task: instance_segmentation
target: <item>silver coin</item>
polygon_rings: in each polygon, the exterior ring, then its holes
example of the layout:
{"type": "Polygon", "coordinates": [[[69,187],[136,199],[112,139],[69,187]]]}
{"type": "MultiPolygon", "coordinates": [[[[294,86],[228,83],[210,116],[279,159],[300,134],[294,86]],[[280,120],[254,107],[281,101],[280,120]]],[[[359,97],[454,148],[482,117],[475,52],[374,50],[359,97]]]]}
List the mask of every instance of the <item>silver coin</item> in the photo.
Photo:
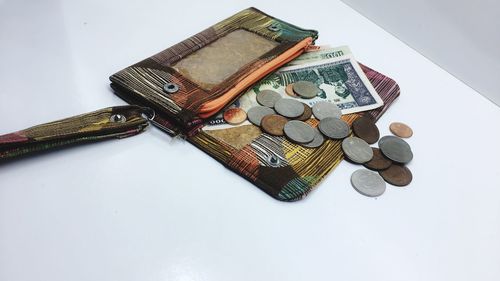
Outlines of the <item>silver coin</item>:
{"type": "Polygon", "coordinates": [[[248,120],[252,123],[257,126],[260,126],[262,118],[267,115],[275,113],[273,109],[263,106],[255,106],[251,108],[250,108],[247,113],[248,120]]]}
{"type": "Polygon", "coordinates": [[[294,93],[302,97],[303,98],[313,98],[317,96],[320,92],[321,91],[314,83],[307,81],[298,81],[293,84],[293,89],[294,93]]]}
{"type": "Polygon", "coordinates": [[[316,148],[322,145],[324,141],[324,138],[320,131],[316,128],[314,128],[315,133],[314,138],[311,142],[302,144],[305,147],[312,148],[316,148]]]}
{"type": "Polygon", "coordinates": [[[371,197],[376,197],[381,195],[385,192],[386,188],[386,184],[382,177],[377,173],[370,171],[366,169],[359,169],[354,172],[351,176],[351,183],[353,186],[360,194],[371,197]]]}
{"type": "Polygon", "coordinates": [[[392,136],[383,136],[379,141],[379,147],[382,153],[388,158],[396,162],[401,163],[406,163],[410,162],[413,158],[413,154],[411,148],[407,142],[402,139],[398,137],[392,136]]]}
{"type": "Polygon", "coordinates": [[[330,117],[340,118],[342,115],[342,113],[338,106],[333,103],[324,101],[321,101],[313,105],[312,111],[316,119],[321,120],[325,118],[330,117]]]}
{"type": "Polygon", "coordinates": [[[256,98],[257,102],[263,106],[273,108],[276,102],[280,99],[281,99],[281,95],[278,93],[274,91],[270,90],[264,90],[262,91],[256,95],[256,98]]]}
{"type": "Polygon", "coordinates": [[[296,100],[281,98],[283,99],[279,99],[275,104],[274,107],[277,113],[285,117],[291,118],[295,118],[301,116],[304,112],[304,104],[296,100]]]}
{"type": "Polygon", "coordinates": [[[318,126],[319,130],[326,136],[333,139],[341,139],[345,138],[349,135],[350,131],[348,123],[340,119],[332,117],[328,117],[321,120],[318,126]]]}
{"type": "Polygon", "coordinates": [[[285,135],[293,141],[297,143],[309,143],[313,140],[315,136],[315,132],[313,127],[306,123],[301,121],[296,120],[292,120],[288,122],[287,122],[284,127],[284,131],[285,135]]]}
{"type": "Polygon", "coordinates": [[[356,163],[361,163],[359,164],[365,163],[369,161],[373,158],[373,151],[371,147],[363,140],[359,138],[355,137],[348,137],[343,140],[342,144],[342,148],[346,157],[352,161],[356,163]]]}

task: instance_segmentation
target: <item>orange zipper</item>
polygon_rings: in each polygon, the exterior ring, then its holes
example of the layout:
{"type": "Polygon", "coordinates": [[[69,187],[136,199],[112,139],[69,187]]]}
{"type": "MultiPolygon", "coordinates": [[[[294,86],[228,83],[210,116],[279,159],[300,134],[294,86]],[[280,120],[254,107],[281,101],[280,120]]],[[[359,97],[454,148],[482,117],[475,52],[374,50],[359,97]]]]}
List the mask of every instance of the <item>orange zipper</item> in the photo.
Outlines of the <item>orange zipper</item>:
{"type": "Polygon", "coordinates": [[[223,95],[220,97],[205,103],[201,107],[198,116],[202,118],[207,118],[215,114],[231,101],[232,99],[250,86],[288,62],[294,59],[304,52],[306,48],[312,44],[313,38],[309,37],[304,39],[288,50],[284,52],[246,77],[223,95]]]}

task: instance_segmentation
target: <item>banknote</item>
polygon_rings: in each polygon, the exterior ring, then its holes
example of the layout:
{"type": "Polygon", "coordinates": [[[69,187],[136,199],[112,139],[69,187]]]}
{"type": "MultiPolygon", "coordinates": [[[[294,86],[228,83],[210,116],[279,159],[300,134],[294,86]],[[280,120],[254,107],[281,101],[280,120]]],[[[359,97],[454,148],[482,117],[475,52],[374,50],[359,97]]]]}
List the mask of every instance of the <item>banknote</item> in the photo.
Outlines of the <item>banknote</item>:
{"type": "Polygon", "coordinates": [[[333,48],[329,46],[313,46],[316,48],[311,48],[306,52],[300,56],[288,63],[286,66],[298,65],[315,61],[335,58],[344,56],[352,54],[348,46],[342,46],[333,48]]]}
{"type": "MultiPolygon", "coordinates": [[[[371,84],[346,45],[338,48],[320,48],[306,53],[297,58],[298,64],[289,64],[273,73],[268,76],[256,84],[246,93],[239,98],[231,107],[239,107],[246,111],[255,106],[259,105],[256,100],[256,95],[264,90],[272,90],[278,93],[284,98],[296,99],[311,106],[320,101],[325,101],[335,103],[341,110],[343,114],[355,113],[373,109],[382,106],[384,103],[371,84]],[[286,94],[285,89],[286,86],[297,81],[309,81],[316,84],[321,91],[317,96],[311,99],[305,99],[293,97],[286,94]]],[[[212,120],[211,120],[207,129],[220,129],[231,126],[227,125],[221,114],[212,120]]],[[[249,124],[248,120],[240,125],[249,124]]]]}

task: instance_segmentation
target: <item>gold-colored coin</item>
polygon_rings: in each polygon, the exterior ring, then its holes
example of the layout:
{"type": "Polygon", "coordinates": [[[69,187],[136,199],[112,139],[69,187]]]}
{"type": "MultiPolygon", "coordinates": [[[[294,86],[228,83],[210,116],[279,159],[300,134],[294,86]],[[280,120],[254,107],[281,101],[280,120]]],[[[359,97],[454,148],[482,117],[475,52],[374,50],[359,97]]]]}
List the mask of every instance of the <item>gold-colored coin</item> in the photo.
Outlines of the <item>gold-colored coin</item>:
{"type": "Polygon", "coordinates": [[[280,115],[274,114],[270,114],[272,115],[267,115],[262,118],[261,123],[261,127],[263,131],[271,135],[278,136],[283,136],[284,134],[284,128],[285,124],[288,122],[288,119],[280,115]]]}
{"type": "Polygon", "coordinates": [[[235,125],[241,124],[243,122],[247,119],[247,115],[245,111],[243,109],[239,108],[231,108],[224,111],[223,116],[224,119],[228,124],[235,125]]]}
{"type": "Polygon", "coordinates": [[[412,136],[413,134],[413,130],[407,125],[403,123],[399,122],[394,122],[392,123],[391,123],[389,128],[392,133],[397,136],[403,138],[408,138],[412,136]]]}

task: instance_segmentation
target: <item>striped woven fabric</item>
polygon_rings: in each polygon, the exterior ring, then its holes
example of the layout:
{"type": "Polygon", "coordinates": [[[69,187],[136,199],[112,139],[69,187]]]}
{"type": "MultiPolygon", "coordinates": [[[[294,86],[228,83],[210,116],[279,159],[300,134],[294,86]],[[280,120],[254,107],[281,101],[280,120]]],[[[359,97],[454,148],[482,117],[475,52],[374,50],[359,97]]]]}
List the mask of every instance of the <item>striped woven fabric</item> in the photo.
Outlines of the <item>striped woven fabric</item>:
{"type": "MultiPolygon", "coordinates": [[[[181,42],[161,52],[116,73],[110,77],[115,93],[128,102],[150,107],[161,113],[169,121],[164,124],[166,132],[174,133],[193,134],[204,121],[200,116],[204,105],[217,101],[231,91],[239,89],[236,95],[222,102],[211,114],[215,114],[243,94],[248,86],[247,77],[263,70],[267,66],[276,64],[276,60],[282,60],[281,56],[310,37],[310,44],[317,38],[317,31],[303,29],[270,16],[254,8],[250,8],[242,11],[181,42]],[[168,82],[179,86],[175,93],[166,94],[163,88],[168,82]],[[208,77],[219,73],[218,81],[195,81],[194,77],[208,77]],[[203,54],[209,58],[196,60],[197,56],[203,58],[203,54]],[[217,46],[217,51],[211,51],[217,46]]],[[[283,59],[276,68],[287,62],[283,59]]],[[[289,54],[294,57],[300,54],[289,54]]]]}
{"type": "Polygon", "coordinates": [[[116,138],[123,138],[138,134],[147,128],[149,124],[148,119],[143,116],[145,109],[138,106],[128,105],[130,106],[121,106],[111,107],[71,117],[56,121],[35,126],[16,132],[0,136],[0,163],[7,159],[11,159],[26,155],[61,147],[82,143],[94,142],[107,139],[116,138]],[[111,120],[116,116],[120,116],[121,120],[118,122],[111,120]]]}
{"type": "MultiPolygon", "coordinates": [[[[187,139],[192,143],[235,172],[248,180],[274,198],[283,201],[296,201],[302,199],[317,186],[321,180],[343,160],[343,153],[341,147],[341,141],[327,139],[324,144],[318,148],[312,149],[295,144],[289,141],[284,137],[277,137],[262,133],[257,136],[248,144],[240,148],[214,136],[203,130],[187,139]],[[277,163],[268,160],[272,158],[278,159],[277,163]]],[[[376,109],[358,114],[349,114],[341,117],[350,124],[363,114],[369,115],[376,120],[382,115],[400,94],[400,89],[395,81],[368,67],[360,64],[363,70],[384,102],[384,106],[376,109]]],[[[306,121],[313,126],[317,126],[317,119],[311,119],[306,121]]],[[[250,130],[253,125],[248,125],[247,130],[250,130]]]]}

